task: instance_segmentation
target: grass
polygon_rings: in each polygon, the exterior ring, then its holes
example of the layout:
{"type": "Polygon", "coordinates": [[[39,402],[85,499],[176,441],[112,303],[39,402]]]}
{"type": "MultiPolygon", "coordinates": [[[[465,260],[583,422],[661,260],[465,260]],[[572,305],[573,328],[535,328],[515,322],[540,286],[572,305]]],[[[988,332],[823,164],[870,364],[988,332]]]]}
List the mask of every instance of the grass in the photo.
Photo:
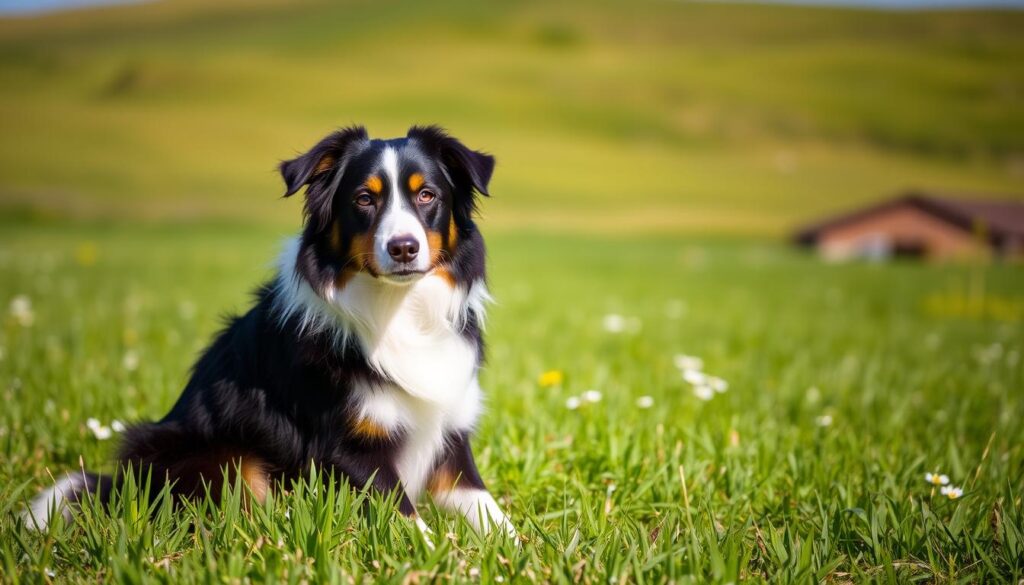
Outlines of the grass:
{"type": "Polygon", "coordinates": [[[529,1],[490,6],[459,0],[439,2],[308,2],[210,3],[185,0],[0,21],[0,103],[5,130],[0,136],[0,211],[64,217],[147,219],[237,218],[280,226],[288,225],[270,196],[281,191],[273,163],[310,146],[333,126],[366,123],[375,136],[401,135],[412,123],[442,123],[471,144],[499,154],[490,224],[505,229],[540,228],[592,233],[621,232],[781,234],[798,222],[913,187],[1021,195],[1024,149],[1023,13],[1016,11],[889,12],[646,0],[642,3],[529,1]]]}
{"type": "Polygon", "coordinates": [[[270,274],[267,264],[280,243],[281,231],[220,226],[157,227],[55,223],[5,226],[0,239],[0,393],[0,572],[8,581],[137,582],[291,582],[530,581],[589,582],[884,581],[1015,582],[1024,577],[1024,446],[1021,351],[1024,346],[1024,274],[1006,265],[944,266],[905,263],[832,266],[761,240],[632,236],[618,238],[499,233],[490,237],[492,287],[497,298],[489,325],[490,362],[482,376],[490,405],[473,443],[484,475],[527,539],[520,550],[497,538],[480,539],[459,520],[420,506],[441,544],[432,552],[386,500],[340,487],[312,490],[303,482],[248,511],[238,496],[174,511],[164,502],[151,511],[131,488],[109,513],[88,509],[74,522],[39,535],[28,532],[14,513],[53,474],[80,466],[106,470],[113,441],[97,441],[85,419],[148,419],[162,415],[179,392],[194,354],[206,343],[224,311],[245,309],[248,289],[270,274]],[[676,353],[699,355],[708,371],[729,381],[729,390],[706,402],[698,399],[672,363],[676,353]],[[943,471],[965,492],[951,501],[923,481],[927,471],[943,471]],[[7,309],[16,294],[30,298],[34,320],[26,327],[7,309]],[[612,334],[601,324],[608,313],[635,319],[640,329],[612,334]],[[569,411],[565,400],[595,387],[603,400],[569,411]],[[539,387],[537,376],[552,368],[565,374],[560,387],[539,387]],[[648,410],[635,406],[642,394],[655,400],[648,410]]]}
{"type": "Polygon", "coordinates": [[[50,582],[525,582],[1017,582],[1024,578],[1024,402],[1024,273],[1013,265],[824,264],[778,243],[795,224],[911,186],[1018,196],[1024,183],[1024,13],[1016,11],[895,12],[687,2],[431,2],[178,0],[0,21],[0,459],[0,582],[50,582]],[[490,406],[473,443],[483,474],[526,538],[520,550],[497,538],[483,538],[424,501],[420,509],[441,545],[431,552],[385,498],[313,479],[284,487],[263,506],[246,508],[238,488],[227,499],[174,510],[163,498],[149,508],[145,485],[128,487],[109,512],[92,508],[40,535],[26,531],[16,512],[52,475],[80,467],[108,471],[114,440],[99,441],[86,423],[161,417],[181,390],[190,365],[227,312],[241,312],[300,213],[298,200],[282,201],[274,163],[311,145],[332,126],[364,122],[375,135],[400,135],[412,123],[439,123],[500,160],[484,215],[496,304],[490,313],[489,364],[482,375],[490,406]],[[678,353],[697,355],[730,389],[702,401],[672,363],[678,353]],[[930,471],[946,472],[965,494],[952,501],[923,481],[930,471]],[[567,400],[598,389],[603,400],[570,410],[567,400]],[[605,315],[622,315],[627,331],[606,331],[605,315]],[[564,382],[542,388],[539,376],[554,369],[564,382]]]}

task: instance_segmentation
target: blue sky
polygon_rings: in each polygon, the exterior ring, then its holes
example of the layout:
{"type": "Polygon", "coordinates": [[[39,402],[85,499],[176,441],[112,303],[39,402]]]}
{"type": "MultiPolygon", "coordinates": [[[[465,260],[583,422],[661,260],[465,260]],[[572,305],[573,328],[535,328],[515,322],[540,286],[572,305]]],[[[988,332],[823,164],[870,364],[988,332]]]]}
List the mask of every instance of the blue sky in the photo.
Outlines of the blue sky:
{"type": "MultiPolygon", "coordinates": [[[[1024,9],[1024,0],[752,0],[770,3],[869,7],[883,9],[896,9],[942,7],[989,7],[994,6],[1024,9]]],[[[91,6],[139,2],[144,0],[0,0],[0,14],[22,14],[26,15],[91,6]]],[[[728,0],[711,0],[715,1],[730,1],[728,0]]]]}
{"type": "Polygon", "coordinates": [[[0,0],[0,13],[13,14],[28,14],[48,12],[64,9],[92,6],[137,2],[141,0],[0,0]]]}

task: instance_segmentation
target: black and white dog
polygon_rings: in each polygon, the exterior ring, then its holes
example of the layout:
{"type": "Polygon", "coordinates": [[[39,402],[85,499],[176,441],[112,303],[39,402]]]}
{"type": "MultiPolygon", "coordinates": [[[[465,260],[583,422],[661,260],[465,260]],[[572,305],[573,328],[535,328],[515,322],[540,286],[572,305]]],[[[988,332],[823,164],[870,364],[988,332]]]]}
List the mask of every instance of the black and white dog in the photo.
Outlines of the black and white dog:
{"type": "MultiPolygon", "coordinates": [[[[515,529],[481,481],[468,440],[481,411],[481,390],[476,377],[483,358],[482,328],[487,300],[484,243],[473,219],[478,193],[486,196],[495,158],[469,148],[437,127],[413,127],[403,139],[371,140],[363,128],[353,127],[330,134],[305,154],[280,165],[288,197],[305,187],[305,219],[303,233],[285,248],[276,279],[259,290],[254,308],[229,323],[195,364],[191,378],[172,410],[159,422],[139,424],[126,430],[118,457],[119,467],[151,472],[154,482],[170,482],[175,495],[190,497],[214,491],[238,473],[258,500],[279,481],[306,476],[312,464],[358,488],[368,485],[387,494],[398,489],[400,511],[427,532],[414,504],[428,490],[439,507],[459,512],[481,532],[495,526],[514,537],[515,529]]],[[[71,505],[90,493],[104,500],[119,486],[117,476],[72,472],[34,500],[26,516],[33,527],[45,527],[54,511],[69,515],[71,505]]]]}

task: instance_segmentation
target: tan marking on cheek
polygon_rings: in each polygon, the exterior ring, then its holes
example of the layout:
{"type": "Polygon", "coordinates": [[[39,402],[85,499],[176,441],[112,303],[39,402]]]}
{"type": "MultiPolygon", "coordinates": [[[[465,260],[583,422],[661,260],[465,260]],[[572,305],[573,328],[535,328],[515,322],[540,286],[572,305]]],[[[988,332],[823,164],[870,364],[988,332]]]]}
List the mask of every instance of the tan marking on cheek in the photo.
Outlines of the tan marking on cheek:
{"type": "Polygon", "coordinates": [[[367,189],[373,193],[378,195],[382,192],[383,188],[383,183],[382,179],[378,176],[372,176],[367,178],[364,185],[367,189]]]}
{"type": "Polygon", "coordinates": [[[349,255],[354,264],[358,265],[362,265],[362,255],[368,252],[366,248],[366,237],[357,235],[353,237],[350,243],[349,255]]]}
{"type": "MultiPolygon", "coordinates": [[[[351,261],[351,254],[346,262],[335,277],[334,282],[335,288],[339,290],[344,288],[351,279],[358,271],[359,265],[351,261]]],[[[343,234],[340,222],[336,220],[332,227],[331,238],[330,242],[333,250],[341,257],[344,252],[343,234]]]]}
{"type": "Polygon", "coordinates": [[[431,262],[433,265],[437,265],[441,260],[443,250],[442,233],[431,230],[427,232],[427,239],[430,250],[431,262]]]}
{"type": "Polygon", "coordinates": [[[379,440],[388,438],[389,434],[388,430],[382,426],[367,418],[363,418],[355,422],[352,429],[355,435],[363,438],[379,440]]]}
{"type": "Polygon", "coordinates": [[[446,492],[451,490],[455,487],[456,477],[447,466],[442,466],[435,470],[430,479],[428,485],[428,491],[433,494],[446,492]]]}
{"type": "Polygon", "coordinates": [[[447,244],[449,250],[453,250],[455,246],[457,241],[458,235],[457,227],[455,221],[454,216],[452,216],[449,223],[448,236],[448,240],[447,244]]]}
{"type": "Polygon", "coordinates": [[[380,272],[379,267],[376,263],[376,259],[373,252],[373,239],[372,234],[367,233],[352,237],[349,249],[349,258],[346,264],[346,270],[357,271],[365,270],[374,275],[380,272]]]}
{"type": "Polygon", "coordinates": [[[414,193],[418,192],[423,185],[425,181],[423,175],[419,173],[413,173],[408,180],[408,184],[410,191],[414,193]]]}
{"type": "Polygon", "coordinates": [[[445,280],[451,288],[455,288],[457,284],[454,276],[446,266],[440,266],[434,270],[434,273],[445,280]]]}
{"type": "Polygon", "coordinates": [[[333,224],[330,236],[330,242],[332,250],[339,255],[342,253],[342,233],[340,221],[336,220],[333,224]]]}
{"type": "Polygon", "coordinates": [[[448,266],[444,261],[445,251],[443,247],[443,237],[441,232],[431,230],[427,232],[427,239],[430,247],[431,261],[434,273],[442,278],[453,288],[456,286],[456,281],[448,266]]]}
{"type": "Polygon", "coordinates": [[[320,159],[314,172],[314,174],[319,174],[327,171],[331,169],[335,163],[336,160],[334,156],[330,155],[326,155],[320,159]]]}

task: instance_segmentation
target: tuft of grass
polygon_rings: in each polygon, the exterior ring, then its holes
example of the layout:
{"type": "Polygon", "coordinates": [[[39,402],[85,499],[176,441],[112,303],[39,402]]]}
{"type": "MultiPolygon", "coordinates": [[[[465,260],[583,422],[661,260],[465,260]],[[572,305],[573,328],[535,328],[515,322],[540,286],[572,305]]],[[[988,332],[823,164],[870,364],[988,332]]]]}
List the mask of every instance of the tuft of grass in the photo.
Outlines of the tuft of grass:
{"type": "Polygon", "coordinates": [[[414,526],[398,516],[391,496],[359,492],[318,474],[279,489],[263,505],[247,505],[243,485],[230,485],[219,504],[205,498],[175,510],[165,493],[150,507],[148,481],[132,482],[108,512],[91,504],[70,523],[57,522],[44,534],[29,533],[16,512],[54,474],[80,467],[107,471],[113,441],[98,441],[84,422],[161,417],[180,391],[190,364],[226,311],[246,308],[247,290],[271,273],[267,265],[284,234],[225,226],[157,227],[59,224],[5,225],[0,237],[0,523],[0,573],[10,581],[127,582],[496,582],[727,582],[750,581],[1015,582],[1024,577],[1022,400],[1024,333],[1018,312],[935,312],[933,295],[973,291],[1018,302],[1024,294],[1024,274],[1007,265],[827,264],[775,245],[740,239],[499,234],[488,237],[494,305],[488,327],[489,361],[481,376],[489,404],[473,443],[485,479],[526,538],[520,549],[500,536],[483,537],[424,501],[419,510],[436,535],[437,549],[426,548],[414,526]],[[672,362],[679,352],[702,357],[705,370],[730,382],[728,390],[701,401],[672,362]],[[946,472],[965,495],[952,501],[923,480],[926,471],[946,472]],[[570,411],[565,400],[597,388],[603,398],[570,411]],[[619,315],[631,326],[616,332],[606,328],[606,315],[619,315]],[[11,303],[15,296],[30,300],[31,324],[11,303]],[[554,369],[562,381],[542,388],[537,376],[554,369]],[[651,409],[635,405],[639,396],[653,397],[651,409]]]}

